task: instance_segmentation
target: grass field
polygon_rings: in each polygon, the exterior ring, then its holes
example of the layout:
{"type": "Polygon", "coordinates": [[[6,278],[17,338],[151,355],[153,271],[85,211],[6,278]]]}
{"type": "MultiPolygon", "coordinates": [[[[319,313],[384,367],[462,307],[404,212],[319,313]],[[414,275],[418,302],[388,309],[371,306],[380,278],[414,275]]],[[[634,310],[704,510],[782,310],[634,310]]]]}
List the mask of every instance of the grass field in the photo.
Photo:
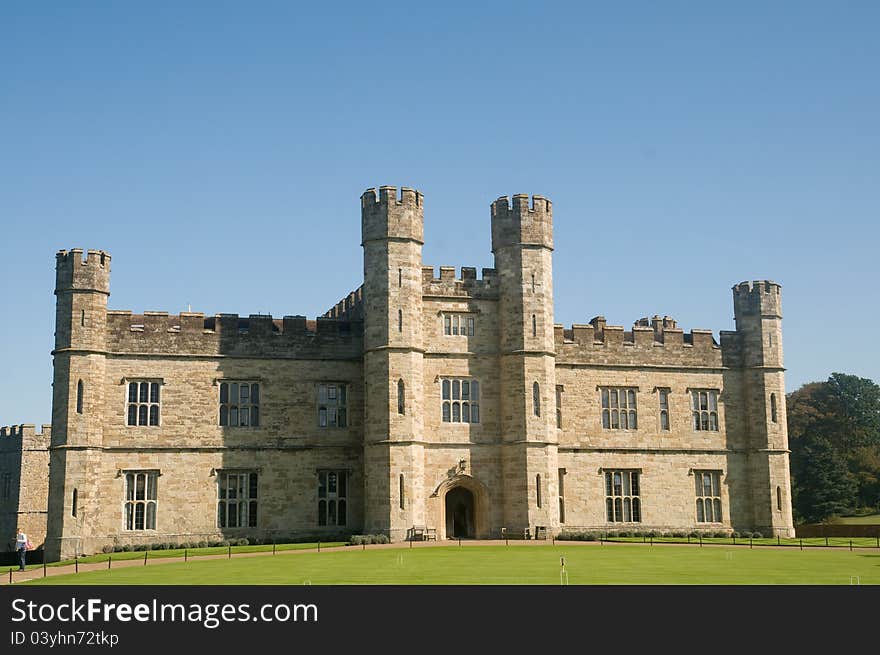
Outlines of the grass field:
{"type": "Polygon", "coordinates": [[[732,547],[566,544],[551,545],[475,546],[436,546],[415,548],[349,549],[332,551],[170,563],[105,570],[37,579],[25,584],[142,585],[197,585],[216,584],[289,585],[387,584],[464,585],[479,584],[560,585],[560,556],[565,558],[569,584],[714,585],[850,585],[858,575],[860,584],[880,584],[880,550],[770,549],[732,547]]]}
{"type": "Polygon", "coordinates": [[[859,525],[880,525],[880,514],[873,514],[869,515],[854,516],[842,517],[837,517],[829,522],[836,524],[859,525]]]}

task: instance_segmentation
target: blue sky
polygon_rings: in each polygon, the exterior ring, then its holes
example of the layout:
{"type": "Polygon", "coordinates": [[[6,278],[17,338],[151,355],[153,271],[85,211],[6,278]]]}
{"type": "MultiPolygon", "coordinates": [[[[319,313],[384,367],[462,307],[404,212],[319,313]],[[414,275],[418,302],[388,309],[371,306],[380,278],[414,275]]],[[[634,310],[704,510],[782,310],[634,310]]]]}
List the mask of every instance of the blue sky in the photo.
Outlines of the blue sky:
{"type": "Polygon", "coordinates": [[[365,188],[385,184],[417,187],[426,195],[425,264],[490,267],[489,202],[512,193],[544,194],[554,201],[556,322],[571,325],[601,314],[612,324],[630,325],[642,315],[670,314],[688,329],[733,330],[731,286],[745,279],[773,279],[783,284],[784,332],[788,390],[840,371],[880,380],[880,357],[873,332],[880,323],[878,240],[880,169],[879,4],[871,2],[603,3],[336,3],[257,2],[45,3],[6,2],[0,5],[0,278],[4,288],[0,340],[0,424],[50,422],[54,301],[54,253],[61,248],[105,249],[113,255],[111,309],[292,314],[318,315],[361,282],[359,197],[365,188]]]}

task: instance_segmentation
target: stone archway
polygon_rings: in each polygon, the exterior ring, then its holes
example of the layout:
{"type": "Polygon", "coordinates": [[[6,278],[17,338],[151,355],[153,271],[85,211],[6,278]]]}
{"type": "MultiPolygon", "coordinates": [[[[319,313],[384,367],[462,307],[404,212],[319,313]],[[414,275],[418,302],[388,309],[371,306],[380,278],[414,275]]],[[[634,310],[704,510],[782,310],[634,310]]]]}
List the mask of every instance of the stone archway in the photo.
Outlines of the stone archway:
{"type": "Polygon", "coordinates": [[[480,481],[468,475],[460,474],[444,480],[431,495],[439,501],[435,510],[437,519],[438,537],[442,539],[465,538],[486,539],[489,535],[489,502],[487,489],[480,481]]]}

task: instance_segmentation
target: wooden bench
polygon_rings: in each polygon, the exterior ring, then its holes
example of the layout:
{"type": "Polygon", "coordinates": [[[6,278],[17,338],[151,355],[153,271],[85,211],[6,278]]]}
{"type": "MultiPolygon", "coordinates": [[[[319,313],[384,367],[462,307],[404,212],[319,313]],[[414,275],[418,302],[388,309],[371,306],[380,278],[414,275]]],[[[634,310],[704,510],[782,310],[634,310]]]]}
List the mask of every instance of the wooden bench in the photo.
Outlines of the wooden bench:
{"type": "Polygon", "coordinates": [[[415,525],[410,528],[409,535],[409,539],[412,541],[418,541],[437,540],[436,530],[437,529],[423,525],[415,525]]]}
{"type": "Polygon", "coordinates": [[[510,530],[506,528],[502,527],[501,532],[501,539],[518,539],[527,540],[531,539],[531,533],[529,528],[527,527],[520,530],[510,530]]]}

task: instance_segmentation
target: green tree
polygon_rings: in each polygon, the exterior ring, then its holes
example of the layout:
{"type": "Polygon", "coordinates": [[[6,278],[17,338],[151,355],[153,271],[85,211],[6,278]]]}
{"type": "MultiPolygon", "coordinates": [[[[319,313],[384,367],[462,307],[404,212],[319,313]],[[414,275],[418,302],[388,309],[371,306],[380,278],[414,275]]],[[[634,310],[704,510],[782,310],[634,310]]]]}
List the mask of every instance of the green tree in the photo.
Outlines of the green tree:
{"type": "Polygon", "coordinates": [[[792,452],[792,480],[794,509],[803,519],[820,520],[847,508],[880,507],[880,387],[871,380],[834,372],[827,381],[807,384],[787,396],[789,442],[792,452]],[[832,485],[826,493],[818,489],[817,473],[824,477],[824,484],[832,485]],[[848,488],[852,494],[847,500],[839,496],[848,488]],[[820,459],[814,463],[809,461],[807,451],[820,459]],[[814,509],[809,503],[820,503],[814,509]],[[833,481],[827,476],[838,476],[833,481]]]}
{"type": "Polygon", "coordinates": [[[798,441],[798,448],[792,452],[792,473],[796,483],[793,487],[793,506],[798,516],[808,522],[818,522],[832,516],[840,514],[851,508],[856,491],[856,485],[850,474],[846,460],[834,447],[831,441],[814,432],[807,432],[798,441]]]}

